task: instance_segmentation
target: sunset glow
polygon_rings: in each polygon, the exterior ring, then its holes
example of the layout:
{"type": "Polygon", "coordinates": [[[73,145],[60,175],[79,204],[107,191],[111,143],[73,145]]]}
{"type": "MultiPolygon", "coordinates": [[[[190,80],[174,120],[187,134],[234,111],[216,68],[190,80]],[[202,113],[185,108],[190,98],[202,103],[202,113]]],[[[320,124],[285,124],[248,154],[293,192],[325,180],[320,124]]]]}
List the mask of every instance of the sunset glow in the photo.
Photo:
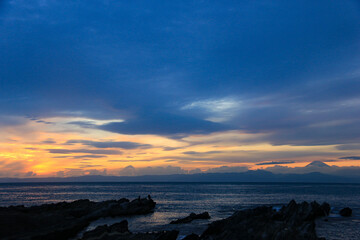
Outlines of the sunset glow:
{"type": "Polygon", "coordinates": [[[309,146],[287,145],[273,145],[263,139],[270,134],[254,133],[248,133],[240,131],[224,131],[208,134],[192,134],[180,139],[156,135],[128,135],[112,133],[95,128],[106,121],[90,119],[83,120],[96,125],[83,127],[70,124],[75,119],[55,118],[50,118],[42,120],[24,119],[20,125],[0,129],[2,134],[1,159],[2,175],[23,177],[28,176],[65,176],[95,174],[126,175],[123,169],[130,165],[139,169],[150,167],[180,167],[175,169],[175,173],[188,173],[195,169],[202,172],[223,166],[234,167],[246,167],[253,170],[262,169],[279,164],[283,162],[282,166],[295,167],[303,167],[313,161],[318,160],[337,166],[359,166],[355,160],[346,160],[338,158],[348,155],[359,155],[359,151],[342,151],[337,149],[337,145],[321,145],[309,146]],[[263,165],[256,165],[260,163],[266,163],[263,165]]]}

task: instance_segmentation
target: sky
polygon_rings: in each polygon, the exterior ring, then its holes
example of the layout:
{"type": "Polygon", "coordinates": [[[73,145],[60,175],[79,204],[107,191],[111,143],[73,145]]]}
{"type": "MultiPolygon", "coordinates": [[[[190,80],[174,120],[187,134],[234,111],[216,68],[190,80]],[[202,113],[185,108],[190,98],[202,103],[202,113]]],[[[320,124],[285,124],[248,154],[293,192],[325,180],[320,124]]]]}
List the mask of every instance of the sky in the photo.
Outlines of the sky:
{"type": "Polygon", "coordinates": [[[360,2],[355,0],[283,1],[229,1],[184,1],[136,0],[132,1],[90,0],[85,1],[43,0],[0,0],[0,177],[78,176],[92,174],[115,175],[128,175],[242,171],[249,169],[298,169],[314,161],[321,161],[336,167],[360,167],[360,2]]]}

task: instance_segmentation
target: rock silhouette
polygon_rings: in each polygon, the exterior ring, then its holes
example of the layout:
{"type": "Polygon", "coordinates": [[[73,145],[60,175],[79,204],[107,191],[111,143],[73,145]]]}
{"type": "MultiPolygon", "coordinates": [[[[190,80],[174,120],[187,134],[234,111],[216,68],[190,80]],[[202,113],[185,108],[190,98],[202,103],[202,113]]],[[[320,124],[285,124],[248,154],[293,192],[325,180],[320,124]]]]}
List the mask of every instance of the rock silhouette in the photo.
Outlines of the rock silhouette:
{"type": "Polygon", "coordinates": [[[319,217],[328,216],[330,208],[329,204],[325,203],[321,205],[315,202],[307,203],[306,201],[298,205],[293,199],[288,205],[283,207],[277,212],[271,207],[264,206],[236,212],[231,217],[211,223],[209,226],[199,238],[203,240],[219,240],[223,239],[232,240],[251,240],[255,239],[272,240],[283,240],[287,239],[298,240],[317,240],[322,239],[317,237],[315,230],[315,224],[314,220],[319,217]]]}
{"type": "Polygon", "coordinates": [[[151,199],[146,198],[130,200],[123,198],[119,200],[112,200],[100,202],[94,202],[87,200],[79,200],[72,202],[62,202],[54,204],[47,204],[29,207],[20,206],[0,207],[0,239],[21,239],[62,240],[75,236],[78,232],[85,228],[90,222],[103,217],[110,217],[132,215],[151,213],[155,207],[156,203],[151,199]]]}
{"type": "MultiPolygon", "coordinates": [[[[112,200],[101,202],[94,202],[87,200],[80,200],[72,202],[63,202],[30,207],[18,206],[0,207],[0,239],[47,240],[63,240],[73,237],[87,226],[90,222],[103,217],[112,217],[151,213],[154,209],[156,204],[150,197],[137,199],[130,201],[128,199],[112,200]]],[[[323,239],[317,237],[315,229],[315,218],[329,216],[330,207],[328,203],[319,204],[315,202],[303,202],[299,204],[293,200],[277,212],[272,206],[263,206],[236,212],[228,218],[211,223],[201,236],[194,234],[187,235],[183,240],[252,240],[256,239],[269,240],[283,240],[287,239],[298,240],[318,240],[323,239]]],[[[179,232],[177,230],[142,233],[132,233],[128,228],[128,222],[125,220],[110,226],[106,225],[99,226],[93,230],[84,233],[81,240],[176,240],[179,232]]],[[[193,213],[186,217],[172,222],[173,224],[188,223],[196,219],[210,219],[208,212],[198,214],[193,213]]],[[[339,212],[344,216],[351,216],[352,212],[351,208],[344,208],[339,212]]]]}
{"type": "Polygon", "coordinates": [[[171,231],[164,231],[148,233],[131,233],[128,228],[128,222],[125,220],[119,223],[116,223],[110,226],[104,225],[98,227],[91,231],[85,232],[81,240],[176,240],[179,232],[175,230],[171,231]]]}
{"type": "Polygon", "coordinates": [[[188,216],[184,218],[169,222],[171,223],[169,224],[177,224],[188,223],[196,219],[210,219],[210,216],[208,212],[204,212],[199,214],[192,213],[188,216]]]}
{"type": "Polygon", "coordinates": [[[341,216],[346,217],[350,217],[352,214],[352,209],[348,207],[341,209],[340,212],[339,212],[341,216]]]}
{"type": "Polygon", "coordinates": [[[110,226],[104,225],[96,227],[94,230],[85,232],[83,235],[82,239],[85,240],[95,239],[99,239],[103,236],[110,234],[117,235],[115,234],[125,233],[129,233],[127,220],[123,220],[122,222],[118,223],[116,223],[110,226]]]}

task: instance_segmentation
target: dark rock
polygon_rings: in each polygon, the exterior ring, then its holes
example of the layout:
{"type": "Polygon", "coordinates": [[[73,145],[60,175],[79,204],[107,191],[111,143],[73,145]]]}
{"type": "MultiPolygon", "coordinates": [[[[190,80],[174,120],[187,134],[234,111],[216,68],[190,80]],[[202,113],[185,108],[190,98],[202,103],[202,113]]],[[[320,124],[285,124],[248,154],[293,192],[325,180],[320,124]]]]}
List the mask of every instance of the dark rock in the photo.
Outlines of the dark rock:
{"type": "Polygon", "coordinates": [[[210,219],[210,216],[208,212],[204,212],[199,214],[192,213],[188,216],[184,218],[176,220],[177,221],[171,221],[170,224],[177,224],[188,223],[196,219],[210,219]]]}
{"type": "Polygon", "coordinates": [[[276,212],[272,207],[265,206],[239,211],[234,214],[229,218],[211,223],[201,236],[200,239],[205,240],[219,240],[223,239],[234,240],[240,239],[245,240],[261,239],[266,240],[283,240],[287,239],[298,240],[319,240],[315,231],[315,224],[314,219],[323,216],[327,214],[328,205],[324,203],[321,205],[315,202],[310,203],[305,202],[298,204],[293,200],[286,206],[282,207],[280,211],[276,212]]]}
{"type": "Polygon", "coordinates": [[[176,240],[179,232],[175,230],[171,230],[173,231],[165,231],[161,233],[157,238],[156,236],[156,240],[176,240]]]}
{"type": "Polygon", "coordinates": [[[344,208],[340,210],[340,215],[344,217],[350,217],[352,214],[352,209],[348,207],[344,208]]]}
{"type": "Polygon", "coordinates": [[[181,240],[200,240],[200,238],[197,234],[191,233],[193,234],[188,235],[184,238],[181,240]]]}
{"type": "Polygon", "coordinates": [[[129,233],[127,220],[123,220],[122,222],[118,223],[116,223],[110,226],[106,225],[99,226],[94,229],[95,230],[85,232],[82,239],[84,239],[84,240],[96,238],[96,239],[104,235],[111,233],[111,234],[118,233],[129,233]]]}
{"type": "Polygon", "coordinates": [[[84,239],[89,239],[97,237],[102,235],[108,231],[109,230],[107,225],[101,225],[103,226],[99,226],[94,229],[95,230],[89,231],[84,233],[83,238],[84,239]]]}
{"type": "Polygon", "coordinates": [[[331,213],[330,212],[331,208],[329,203],[324,202],[321,206],[321,208],[324,212],[326,217],[327,216],[331,213]]]}
{"type": "MultiPolygon", "coordinates": [[[[40,239],[63,240],[74,236],[91,222],[99,218],[105,217],[122,216],[140,214],[146,214],[152,212],[156,204],[153,200],[145,198],[131,202],[127,199],[123,199],[117,200],[112,200],[101,202],[94,202],[87,200],[79,200],[72,202],[62,202],[54,204],[47,204],[29,207],[20,206],[0,207],[0,239],[40,239]]],[[[117,230],[125,226],[116,226],[117,230]]]]}
{"type": "Polygon", "coordinates": [[[171,231],[165,231],[149,233],[130,233],[127,227],[128,224],[126,220],[119,223],[116,223],[110,226],[105,225],[97,227],[97,228],[91,231],[85,232],[80,240],[176,240],[179,232],[175,230],[171,231]]]}
{"type": "Polygon", "coordinates": [[[119,233],[129,232],[128,227],[128,221],[126,220],[121,221],[120,223],[116,223],[110,226],[110,232],[121,232],[119,233]]]}

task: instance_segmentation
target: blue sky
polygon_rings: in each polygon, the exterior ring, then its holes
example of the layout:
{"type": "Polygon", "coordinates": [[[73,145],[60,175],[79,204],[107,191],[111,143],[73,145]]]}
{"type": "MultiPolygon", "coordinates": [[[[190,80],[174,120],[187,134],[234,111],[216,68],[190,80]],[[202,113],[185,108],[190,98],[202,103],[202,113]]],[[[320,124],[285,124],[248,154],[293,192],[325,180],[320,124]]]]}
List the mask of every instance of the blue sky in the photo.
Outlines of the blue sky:
{"type": "MultiPolygon", "coordinates": [[[[72,125],[84,130],[93,129],[120,135],[150,135],[180,140],[195,135],[208,135],[232,131],[259,136],[244,142],[265,142],[273,146],[289,145],[296,146],[334,145],[338,151],[352,145],[352,150],[360,148],[360,67],[360,3],[355,1],[118,1],[0,0],[0,127],[18,129],[32,121],[46,121],[50,119],[68,118],[72,125]]],[[[91,141],[101,141],[104,137],[93,137],[91,141]]],[[[140,145],[152,143],[138,141],[140,145]]]]}

